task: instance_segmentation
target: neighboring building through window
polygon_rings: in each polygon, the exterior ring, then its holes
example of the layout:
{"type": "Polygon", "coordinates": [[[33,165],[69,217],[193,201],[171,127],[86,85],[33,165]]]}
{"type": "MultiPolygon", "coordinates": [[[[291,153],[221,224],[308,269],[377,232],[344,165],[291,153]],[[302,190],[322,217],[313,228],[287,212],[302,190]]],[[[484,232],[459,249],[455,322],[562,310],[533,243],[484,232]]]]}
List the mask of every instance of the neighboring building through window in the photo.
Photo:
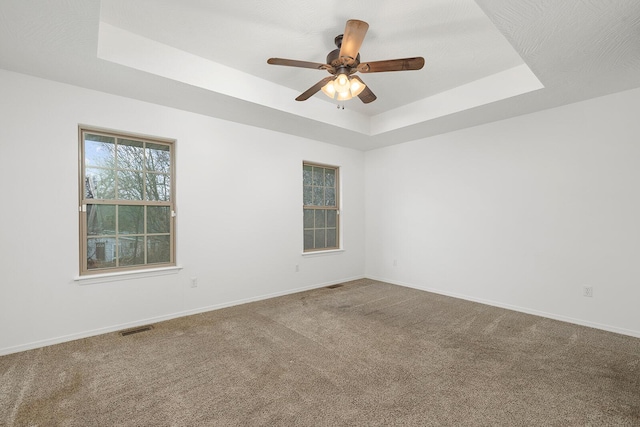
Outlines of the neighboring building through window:
{"type": "Polygon", "coordinates": [[[81,250],[80,273],[85,274],[141,269],[154,267],[175,265],[174,202],[174,141],[135,136],[85,128],[80,128],[80,246],[81,250]]]}
{"type": "Polygon", "coordinates": [[[340,244],[339,227],[339,171],[338,167],[303,162],[303,212],[304,234],[304,252],[334,249],[338,249],[340,244]]]}

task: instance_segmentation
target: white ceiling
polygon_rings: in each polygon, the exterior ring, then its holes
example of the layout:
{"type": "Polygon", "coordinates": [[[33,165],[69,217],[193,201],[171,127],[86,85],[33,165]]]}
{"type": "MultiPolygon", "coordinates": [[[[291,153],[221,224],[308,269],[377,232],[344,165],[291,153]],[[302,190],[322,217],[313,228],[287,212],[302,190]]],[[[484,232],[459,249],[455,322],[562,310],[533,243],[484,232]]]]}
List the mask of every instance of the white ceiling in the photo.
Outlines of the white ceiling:
{"type": "Polygon", "coordinates": [[[189,0],[69,0],[47,1],[1,0],[0,5],[0,68],[32,75],[363,150],[389,145],[557,106],[640,86],[640,3],[636,0],[519,0],[409,0],[401,2],[378,0],[327,1],[189,0]],[[367,106],[356,99],[344,103],[344,111],[320,92],[304,103],[293,98],[326,76],[326,71],[266,65],[269,56],[324,63],[335,36],[343,32],[346,19],[362,19],[371,25],[360,51],[363,62],[423,55],[426,61],[423,70],[360,75],[379,98],[367,106]]]}

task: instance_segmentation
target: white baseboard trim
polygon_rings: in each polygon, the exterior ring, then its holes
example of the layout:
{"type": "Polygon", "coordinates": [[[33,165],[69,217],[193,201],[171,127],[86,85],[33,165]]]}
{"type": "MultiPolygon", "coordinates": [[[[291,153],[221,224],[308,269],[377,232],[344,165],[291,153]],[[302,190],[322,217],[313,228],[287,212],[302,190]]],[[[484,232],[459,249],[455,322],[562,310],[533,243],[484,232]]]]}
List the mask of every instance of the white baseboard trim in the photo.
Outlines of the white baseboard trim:
{"type": "Polygon", "coordinates": [[[297,293],[355,280],[365,279],[365,276],[358,276],[347,278],[286,290],[238,300],[191,309],[173,313],[105,327],[52,338],[0,349],[0,356],[31,350],[62,343],[127,329],[149,324],[202,313],[248,303],[297,293]]]}
{"type": "Polygon", "coordinates": [[[407,283],[391,279],[379,277],[367,276],[367,278],[396,285],[415,289],[469,301],[529,314],[565,322],[597,329],[629,336],[640,338],[640,331],[637,331],[589,321],[537,310],[480,298],[450,292],[439,289],[407,283]]]}

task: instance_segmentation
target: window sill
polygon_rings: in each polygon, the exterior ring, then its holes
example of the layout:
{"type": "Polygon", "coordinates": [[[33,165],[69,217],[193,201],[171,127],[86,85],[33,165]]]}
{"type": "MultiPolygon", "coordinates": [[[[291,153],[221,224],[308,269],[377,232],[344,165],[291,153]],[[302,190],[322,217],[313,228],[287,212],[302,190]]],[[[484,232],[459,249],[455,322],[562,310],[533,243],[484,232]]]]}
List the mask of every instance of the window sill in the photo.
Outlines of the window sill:
{"type": "Polygon", "coordinates": [[[330,250],[319,251],[309,252],[304,252],[303,251],[302,256],[308,257],[307,256],[311,257],[315,256],[319,256],[332,255],[340,253],[345,252],[345,249],[332,249],[330,250]]]}
{"type": "Polygon", "coordinates": [[[105,273],[95,274],[83,276],[76,276],[73,280],[81,285],[87,285],[91,284],[142,278],[152,277],[172,274],[176,274],[183,268],[180,266],[172,266],[170,267],[154,268],[141,270],[105,273]]]}

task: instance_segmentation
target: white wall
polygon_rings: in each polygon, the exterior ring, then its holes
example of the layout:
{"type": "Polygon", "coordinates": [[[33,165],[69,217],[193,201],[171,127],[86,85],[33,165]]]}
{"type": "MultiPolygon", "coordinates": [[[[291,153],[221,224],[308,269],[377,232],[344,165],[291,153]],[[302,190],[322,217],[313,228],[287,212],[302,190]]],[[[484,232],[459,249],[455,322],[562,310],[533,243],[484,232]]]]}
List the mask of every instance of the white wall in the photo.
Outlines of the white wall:
{"type": "Polygon", "coordinates": [[[0,355],[16,351],[256,299],[366,276],[629,334],[640,337],[640,225],[640,119],[640,90],[634,90],[538,113],[365,153],[0,70],[0,192],[3,202],[0,223],[0,355]],[[82,285],[72,279],[78,274],[77,127],[78,123],[177,139],[178,262],[184,268],[175,274],[82,285]],[[301,257],[301,164],[304,159],[342,166],[344,252],[325,256],[301,257]],[[584,285],[595,287],[593,299],[581,296],[584,285]],[[191,276],[200,279],[198,288],[190,288],[191,276]]]}
{"type": "Polygon", "coordinates": [[[366,153],[366,273],[369,277],[632,335],[640,336],[640,116],[640,89],[596,99],[366,153]],[[594,298],[583,297],[583,285],[594,287],[594,298]]]}
{"type": "Polygon", "coordinates": [[[0,181],[3,206],[0,210],[0,355],[16,351],[256,299],[364,277],[364,153],[356,151],[133,100],[0,70],[0,181]],[[77,129],[79,123],[123,131],[177,139],[177,258],[183,269],[173,274],[82,285],[72,279],[78,275],[78,152],[77,129]],[[341,166],[343,209],[344,252],[322,256],[302,256],[302,160],[341,166]],[[199,287],[190,288],[190,277],[198,277],[199,287]]]}

